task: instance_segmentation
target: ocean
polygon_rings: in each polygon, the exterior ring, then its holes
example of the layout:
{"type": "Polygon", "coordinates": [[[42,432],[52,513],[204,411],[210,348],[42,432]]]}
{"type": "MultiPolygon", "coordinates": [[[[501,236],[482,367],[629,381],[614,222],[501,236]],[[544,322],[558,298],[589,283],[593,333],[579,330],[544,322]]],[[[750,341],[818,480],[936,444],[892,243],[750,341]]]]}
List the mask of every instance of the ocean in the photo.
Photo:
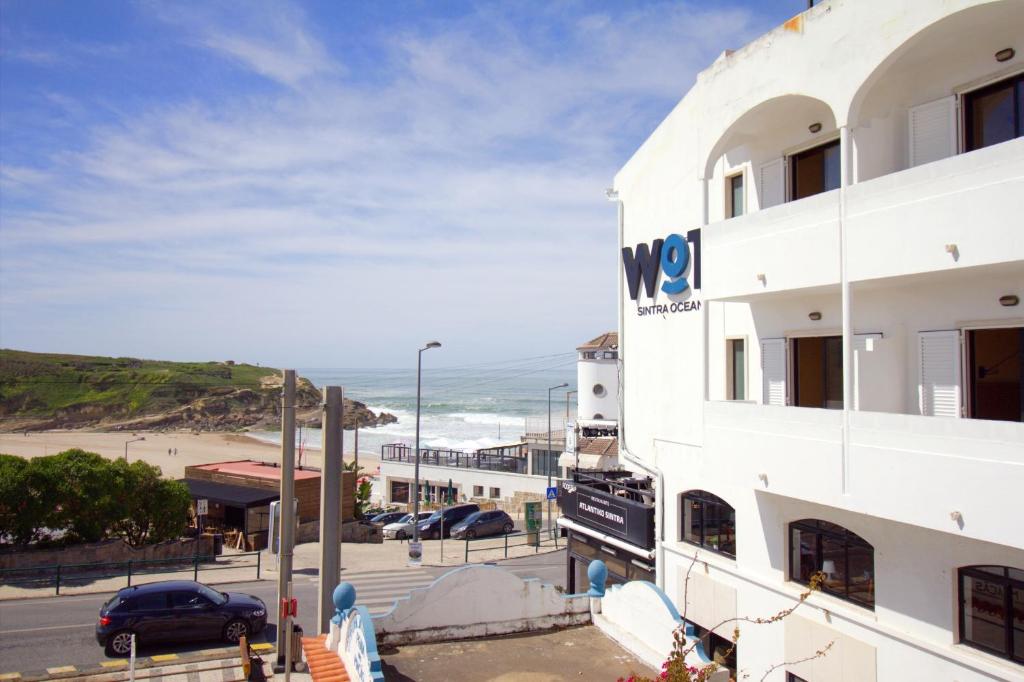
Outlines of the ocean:
{"type": "MultiPolygon", "coordinates": [[[[552,426],[557,429],[566,413],[566,391],[576,390],[576,356],[574,352],[481,365],[438,369],[424,367],[422,375],[420,435],[421,446],[470,451],[503,443],[516,442],[523,436],[527,417],[546,419],[548,387],[568,382],[568,388],[552,391],[552,426]]],[[[380,427],[359,429],[359,452],[380,454],[382,444],[400,442],[413,445],[415,441],[416,369],[408,369],[297,369],[299,376],[307,378],[319,388],[328,385],[342,385],[346,397],[365,403],[374,413],[387,412],[397,417],[399,422],[380,427]]],[[[301,428],[297,435],[297,446],[319,450],[321,443],[320,429],[301,428]]],[[[252,436],[280,444],[280,433],[253,431],[252,436]]],[[[351,452],[353,448],[353,431],[344,433],[344,451],[351,452]]],[[[570,399],[570,411],[575,412],[575,395],[570,399]]]]}

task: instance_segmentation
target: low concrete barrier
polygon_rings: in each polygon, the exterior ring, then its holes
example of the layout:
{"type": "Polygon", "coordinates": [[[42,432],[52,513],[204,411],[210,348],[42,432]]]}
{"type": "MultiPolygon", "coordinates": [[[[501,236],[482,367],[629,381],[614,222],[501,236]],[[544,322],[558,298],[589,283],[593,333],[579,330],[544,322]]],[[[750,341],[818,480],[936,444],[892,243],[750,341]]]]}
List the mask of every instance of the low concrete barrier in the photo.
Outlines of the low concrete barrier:
{"type": "Polygon", "coordinates": [[[448,572],[426,587],[412,590],[408,597],[398,599],[390,611],[373,619],[379,643],[391,645],[444,641],[463,638],[500,635],[590,623],[589,595],[563,595],[553,586],[534,579],[524,579],[502,568],[494,566],[464,566],[448,572]]]}
{"type": "Polygon", "coordinates": [[[73,545],[59,549],[47,549],[7,550],[0,552],[0,569],[24,569],[33,567],[108,562],[165,560],[178,558],[189,559],[195,555],[208,556],[214,554],[214,537],[207,534],[194,539],[172,540],[137,548],[133,548],[120,538],[93,543],[73,545]]]}

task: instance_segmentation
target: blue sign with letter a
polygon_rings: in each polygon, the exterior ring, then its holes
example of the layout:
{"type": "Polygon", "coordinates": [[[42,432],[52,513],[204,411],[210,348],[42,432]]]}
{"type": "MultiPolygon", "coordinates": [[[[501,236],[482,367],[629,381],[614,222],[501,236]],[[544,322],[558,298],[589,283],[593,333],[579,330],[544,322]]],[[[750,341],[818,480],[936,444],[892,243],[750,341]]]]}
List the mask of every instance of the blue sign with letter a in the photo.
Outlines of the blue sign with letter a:
{"type": "Polygon", "coordinates": [[[547,500],[557,500],[557,487],[548,487],[546,490],[546,496],[547,500]]]}

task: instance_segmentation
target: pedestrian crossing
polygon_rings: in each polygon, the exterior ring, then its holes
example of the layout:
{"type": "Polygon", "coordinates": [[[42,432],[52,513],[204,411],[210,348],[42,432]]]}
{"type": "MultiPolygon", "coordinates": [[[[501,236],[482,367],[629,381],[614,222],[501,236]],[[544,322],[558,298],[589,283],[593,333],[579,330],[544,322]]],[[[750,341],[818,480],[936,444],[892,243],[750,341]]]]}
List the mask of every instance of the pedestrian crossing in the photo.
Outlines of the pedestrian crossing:
{"type": "Polygon", "coordinates": [[[407,596],[412,589],[428,586],[435,580],[435,576],[425,569],[404,569],[354,572],[342,571],[342,579],[354,586],[356,593],[356,604],[366,606],[372,616],[380,615],[389,611],[396,599],[407,596]]]}
{"type": "MultiPolygon", "coordinates": [[[[404,569],[350,572],[342,571],[342,579],[356,587],[356,604],[366,606],[371,615],[375,616],[387,613],[392,607],[397,599],[408,596],[411,590],[428,586],[441,575],[451,569],[436,569],[432,572],[422,569],[404,569]]],[[[525,579],[535,577],[538,569],[534,566],[503,566],[503,568],[525,579]]]]}

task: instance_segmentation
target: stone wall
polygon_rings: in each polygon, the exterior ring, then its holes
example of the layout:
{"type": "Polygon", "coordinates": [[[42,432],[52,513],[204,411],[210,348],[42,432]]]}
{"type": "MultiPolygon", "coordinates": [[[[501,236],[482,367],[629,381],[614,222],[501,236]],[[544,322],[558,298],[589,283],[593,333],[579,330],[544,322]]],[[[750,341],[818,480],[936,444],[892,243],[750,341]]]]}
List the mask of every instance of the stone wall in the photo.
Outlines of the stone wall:
{"type": "Polygon", "coordinates": [[[203,535],[197,539],[173,540],[137,548],[133,548],[121,539],[114,539],[93,543],[76,545],[61,549],[0,550],[0,569],[41,567],[45,566],[109,562],[140,561],[160,559],[191,558],[197,554],[205,556],[213,555],[214,544],[213,535],[203,535]]]}

